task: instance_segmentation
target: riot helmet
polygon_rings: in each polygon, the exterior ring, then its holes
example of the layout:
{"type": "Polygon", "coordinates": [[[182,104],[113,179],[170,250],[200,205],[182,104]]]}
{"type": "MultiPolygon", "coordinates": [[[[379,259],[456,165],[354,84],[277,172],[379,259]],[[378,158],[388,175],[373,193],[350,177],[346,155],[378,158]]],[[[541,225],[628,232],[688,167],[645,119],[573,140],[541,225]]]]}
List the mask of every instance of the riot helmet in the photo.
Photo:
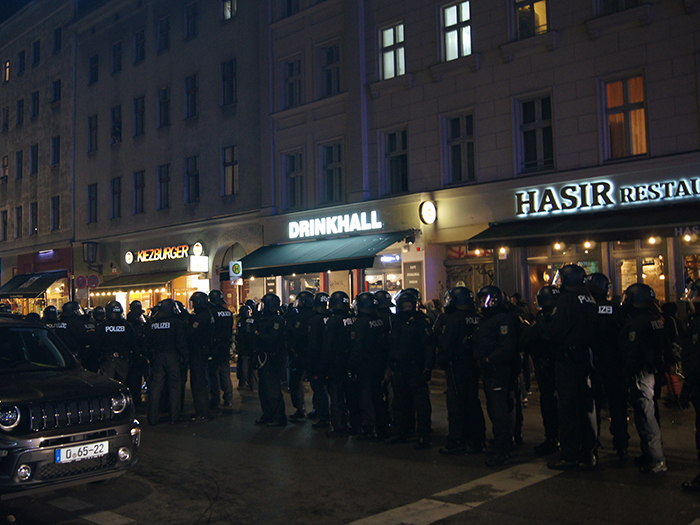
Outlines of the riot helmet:
{"type": "Polygon", "coordinates": [[[588,285],[590,291],[596,301],[602,301],[608,298],[611,288],[611,284],[609,279],[604,273],[594,273],[586,276],[586,282],[588,285]]]}
{"type": "Polygon", "coordinates": [[[121,304],[117,301],[110,301],[105,308],[105,313],[107,318],[113,320],[121,319],[123,315],[123,309],[121,304]]]}
{"type": "Polygon", "coordinates": [[[556,301],[560,294],[560,290],[556,287],[551,285],[545,285],[538,291],[536,296],[538,305],[541,309],[552,308],[556,303],[556,301]]]}
{"type": "Polygon", "coordinates": [[[488,285],[483,287],[478,291],[477,296],[479,302],[479,306],[484,310],[491,310],[502,306],[505,301],[504,295],[501,289],[493,285],[488,285]]]}
{"type": "Polygon", "coordinates": [[[141,301],[137,300],[135,300],[130,303],[129,308],[130,313],[134,313],[135,315],[139,316],[143,314],[143,307],[141,301]]]}
{"type": "Polygon", "coordinates": [[[263,313],[268,315],[275,314],[279,312],[281,307],[281,302],[280,297],[273,293],[267,293],[262,297],[261,302],[261,308],[263,313]]]}
{"type": "Polygon", "coordinates": [[[69,319],[67,318],[82,316],[83,312],[81,307],[79,303],[75,301],[69,301],[64,304],[62,308],[61,319],[69,319]]]}
{"type": "Polygon", "coordinates": [[[49,305],[44,309],[43,316],[43,320],[46,322],[58,322],[57,308],[53,305],[49,305]]]}
{"type": "Polygon", "coordinates": [[[417,303],[418,305],[422,304],[422,295],[420,291],[418,289],[414,288],[405,288],[407,289],[403,289],[400,293],[410,292],[411,293],[416,297],[417,303]]]}
{"type": "Polygon", "coordinates": [[[418,304],[418,300],[415,294],[408,290],[403,290],[398,296],[396,300],[397,313],[407,312],[411,312],[416,310],[418,304]]]}
{"type": "Polygon", "coordinates": [[[179,316],[179,315],[188,313],[188,311],[185,305],[181,301],[175,300],[175,304],[177,308],[175,310],[175,315],[179,316]]]}
{"type": "Polygon", "coordinates": [[[178,305],[177,302],[172,299],[168,298],[161,301],[158,305],[158,312],[165,316],[172,316],[177,315],[181,312],[178,305]]]}
{"type": "Polygon", "coordinates": [[[99,323],[100,322],[104,321],[106,317],[106,311],[104,307],[100,306],[96,306],[92,311],[92,316],[95,322],[99,323]]]}
{"type": "Polygon", "coordinates": [[[328,308],[329,298],[329,294],[325,292],[318,292],[314,295],[313,304],[313,309],[317,312],[322,313],[326,312],[328,308]]]}
{"type": "Polygon", "coordinates": [[[573,287],[585,285],[586,273],[584,268],[577,264],[570,263],[563,266],[559,269],[553,280],[553,284],[563,287],[573,287]]]}
{"type": "Polygon", "coordinates": [[[654,309],[656,305],[656,296],[652,287],[642,283],[635,283],[626,289],[623,296],[623,306],[641,309],[654,309]]]}
{"type": "Polygon", "coordinates": [[[331,294],[329,300],[329,309],[336,311],[350,311],[350,299],[347,293],[343,291],[336,291],[331,294]]]}
{"type": "Polygon", "coordinates": [[[314,305],[314,295],[309,291],[304,290],[299,293],[296,298],[294,305],[297,310],[306,309],[312,309],[314,305]]]}
{"type": "Polygon", "coordinates": [[[474,308],[474,295],[471,290],[464,286],[457,286],[447,291],[444,303],[445,309],[451,308],[455,308],[458,310],[469,310],[474,308]]]}
{"type": "Polygon", "coordinates": [[[252,316],[252,312],[249,306],[248,306],[244,304],[240,306],[239,311],[239,316],[246,319],[251,317],[252,316]]]}
{"type": "Polygon", "coordinates": [[[207,308],[209,300],[207,294],[203,292],[199,291],[192,294],[190,301],[195,311],[207,308]]]}
{"type": "Polygon", "coordinates": [[[252,312],[256,311],[257,307],[256,303],[253,299],[249,299],[245,301],[245,305],[246,305],[250,308],[251,312],[252,312]]]}
{"type": "Polygon", "coordinates": [[[376,314],[376,310],[378,302],[374,294],[367,292],[362,292],[356,296],[355,303],[356,309],[358,313],[371,314],[376,314]]]}
{"type": "Polygon", "coordinates": [[[393,301],[390,293],[384,290],[379,290],[373,293],[377,301],[377,309],[384,310],[388,310],[396,304],[393,301]]]}
{"type": "Polygon", "coordinates": [[[209,293],[208,298],[211,303],[217,306],[219,306],[227,304],[224,297],[223,293],[219,290],[211,290],[209,293]]]}

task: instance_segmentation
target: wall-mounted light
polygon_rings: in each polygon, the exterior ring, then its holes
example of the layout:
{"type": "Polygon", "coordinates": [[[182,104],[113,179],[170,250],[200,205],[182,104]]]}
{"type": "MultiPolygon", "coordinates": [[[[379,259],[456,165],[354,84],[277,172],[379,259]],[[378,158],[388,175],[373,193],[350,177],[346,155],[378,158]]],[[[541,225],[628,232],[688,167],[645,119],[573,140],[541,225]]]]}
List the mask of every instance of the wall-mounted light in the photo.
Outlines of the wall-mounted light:
{"type": "Polygon", "coordinates": [[[407,235],[405,239],[406,244],[411,245],[415,243],[415,239],[416,240],[414,235],[407,235]]]}
{"type": "Polygon", "coordinates": [[[437,212],[435,204],[431,201],[425,201],[420,204],[419,209],[419,216],[421,221],[425,224],[433,224],[436,220],[437,216],[437,212]]]}
{"type": "Polygon", "coordinates": [[[558,251],[560,251],[564,249],[565,247],[566,246],[562,243],[557,242],[557,243],[554,244],[554,249],[558,251]]]}
{"type": "Polygon", "coordinates": [[[87,265],[88,269],[95,271],[102,274],[102,264],[95,265],[97,258],[99,243],[90,241],[82,243],[83,253],[83,260],[87,265]]]}

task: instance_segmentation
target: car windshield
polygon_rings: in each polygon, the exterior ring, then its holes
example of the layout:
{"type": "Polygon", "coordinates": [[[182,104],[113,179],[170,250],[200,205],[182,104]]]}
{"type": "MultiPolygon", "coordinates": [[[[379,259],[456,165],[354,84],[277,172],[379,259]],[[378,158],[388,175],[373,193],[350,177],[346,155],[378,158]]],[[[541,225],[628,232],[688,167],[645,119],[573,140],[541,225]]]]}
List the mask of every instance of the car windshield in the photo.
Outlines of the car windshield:
{"type": "Polygon", "coordinates": [[[54,335],[45,329],[30,327],[0,327],[0,374],[39,371],[72,369],[78,366],[75,360],[67,350],[63,348],[54,335]]]}

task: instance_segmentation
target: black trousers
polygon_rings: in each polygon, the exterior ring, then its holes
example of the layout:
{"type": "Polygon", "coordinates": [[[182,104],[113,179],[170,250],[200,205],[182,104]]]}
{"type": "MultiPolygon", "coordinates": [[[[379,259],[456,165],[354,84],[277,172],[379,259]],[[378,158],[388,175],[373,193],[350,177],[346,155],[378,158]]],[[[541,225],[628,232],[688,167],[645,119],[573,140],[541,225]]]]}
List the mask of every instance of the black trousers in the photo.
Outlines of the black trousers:
{"type": "Polygon", "coordinates": [[[330,422],[330,405],[329,394],[327,384],[327,379],[323,378],[319,378],[311,377],[310,384],[312,389],[313,395],[312,399],[313,407],[320,421],[326,422],[330,422]]]}
{"type": "Polygon", "coordinates": [[[195,415],[201,417],[207,415],[209,406],[209,388],[207,382],[207,376],[208,356],[202,352],[192,352],[189,363],[190,371],[190,384],[195,412],[195,415]]]}
{"type": "Polygon", "coordinates": [[[513,438],[514,415],[513,410],[514,406],[513,391],[510,387],[510,367],[502,365],[497,367],[487,366],[481,370],[482,380],[486,397],[487,411],[492,424],[492,429],[494,437],[494,444],[493,449],[495,453],[505,454],[509,452],[513,438]]]}
{"type": "Polygon", "coordinates": [[[590,453],[595,449],[597,438],[597,430],[595,410],[595,404],[589,380],[590,369],[586,366],[574,363],[563,363],[558,360],[555,366],[557,392],[559,399],[560,440],[561,450],[561,459],[569,461],[577,461],[581,455],[590,453]]]}
{"type": "Polygon", "coordinates": [[[627,415],[627,408],[629,396],[629,391],[627,385],[627,379],[624,374],[622,363],[604,362],[595,362],[596,366],[591,376],[593,392],[596,408],[597,435],[600,435],[601,408],[607,402],[610,418],[610,431],[613,437],[613,445],[615,449],[627,449],[630,437],[628,432],[627,415]]]}
{"type": "Polygon", "coordinates": [[[377,371],[358,371],[357,377],[357,381],[359,400],[359,407],[363,430],[368,433],[376,432],[379,436],[386,436],[389,431],[389,425],[388,408],[385,401],[382,383],[383,377],[383,370],[377,371]]]}
{"type": "Polygon", "coordinates": [[[287,382],[293,407],[298,410],[306,411],[304,393],[303,383],[305,376],[305,372],[302,360],[299,356],[295,357],[289,352],[287,362],[287,382]]]}
{"type": "Polygon", "coordinates": [[[540,394],[540,408],[545,434],[545,439],[552,441],[559,441],[559,424],[558,401],[556,389],[555,364],[554,359],[541,359],[533,358],[533,364],[540,394]]]}
{"type": "Polygon", "coordinates": [[[223,401],[231,403],[233,396],[233,385],[231,379],[229,354],[226,352],[219,351],[207,362],[210,391],[210,405],[213,409],[218,407],[223,395],[223,401]]]}
{"type": "Polygon", "coordinates": [[[395,372],[391,379],[393,394],[392,408],[393,426],[394,435],[401,436],[408,436],[416,430],[419,437],[426,438],[431,435],[431,420],[432,408],[429,395],[429,385],[424,379],[423,374],[408,372],[395,372]],[[414,428],[414,421],[418,424],[414,428]]]}
{"type": "Polygon", "coordinates": [[[152,424],[157,424],[159,420],[159,416],[161,396],[166,385],[169,393],[168,397],[170,413],[169,417],[171,422],[176,422],[180,416],[181,408],[180,397],[181,381],[180,362],[179,355],[174,352],[161,352],[155,356],[151,364],[152,375],[149,387],[148,406],[148,421],[152,424]]]}
{"type": "Polygon", "coordinates": [[[268,354],[268,358],[263,367],[258,369],[259,386],[258,390],[263,419],[273,422],[286,422],[285,404],[282,391],[280,378],[283,370],[283,362],[279,356],[268,354]]]}
{"type": "Polygon", "coordinates": [[[479,397],[479,372],[475,363],[462,363],[454,360],[448,367],[445,373],[447,384],[446,402],[448,414],[448,438],[450,442],[455,443],[468,444],[475,448],[483,448],[485,441],[485,420],[479,397]]]}
{"type": "Polygon", "coordinates": [[[148,360],[143,356],[139,354],[132,354],[132,358],[130,360],[129,370],[126,380],[126,384],[130,391],[136,405],[139,406],[143,405],[141,397],[141,393],[142,385],[149,375],[149,367],[148,360]]]}

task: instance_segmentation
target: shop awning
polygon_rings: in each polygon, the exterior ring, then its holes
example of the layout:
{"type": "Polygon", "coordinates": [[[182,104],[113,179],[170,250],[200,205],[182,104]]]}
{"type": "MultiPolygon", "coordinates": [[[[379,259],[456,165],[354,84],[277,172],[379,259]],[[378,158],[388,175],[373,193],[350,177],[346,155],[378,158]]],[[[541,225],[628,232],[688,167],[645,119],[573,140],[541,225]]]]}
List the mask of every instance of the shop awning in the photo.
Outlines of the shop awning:
{"type": "Polygon", "coordinates": [[[0,288],[0,299],[9,299],[16,298],[31,299],[36,298],[46,291],[52,285],[58,280],[67,277],[67,272],[63,270],[49,272],[17,275],[0,288]]]}
{"type": "Polygon", "coordinates": [[[296,273],[310,273],[367,268],[373,265],[376,254],[393,244],[400,241],[410,234],[410,231],[403,231],[368,235],[265,246],[242,258],[243,278],[285,275],[296,273]]]}
{"type": "Polygon", "coordinates": [[[123,274],[115,278],[103,282],[97,287],[100,289],[120,289],[139,288],[149,286],[163,287],[168,282],[178,278],[189,274],[191,272],[183,271],[174,271],[172,272],[163,272],[143,274],[123,274]]]}
{"type": "Polygon", "coordinates": [[[502,246],[510,246],[514,247],[547,244],[553,242],[579,243],[586,241],[603,241],[645,239],[653,236],[668,237],[681,236],[689,228],[700,225],[700,207],[697,203],[693,205],[675,205],[629,208],[612,212],[603,212],[587,214],[562,214],[540,219],[525,219],[500,223],[491,223],[490,227],[468,240],[469,245],[474,247],[495,248],[502,246]]]}

